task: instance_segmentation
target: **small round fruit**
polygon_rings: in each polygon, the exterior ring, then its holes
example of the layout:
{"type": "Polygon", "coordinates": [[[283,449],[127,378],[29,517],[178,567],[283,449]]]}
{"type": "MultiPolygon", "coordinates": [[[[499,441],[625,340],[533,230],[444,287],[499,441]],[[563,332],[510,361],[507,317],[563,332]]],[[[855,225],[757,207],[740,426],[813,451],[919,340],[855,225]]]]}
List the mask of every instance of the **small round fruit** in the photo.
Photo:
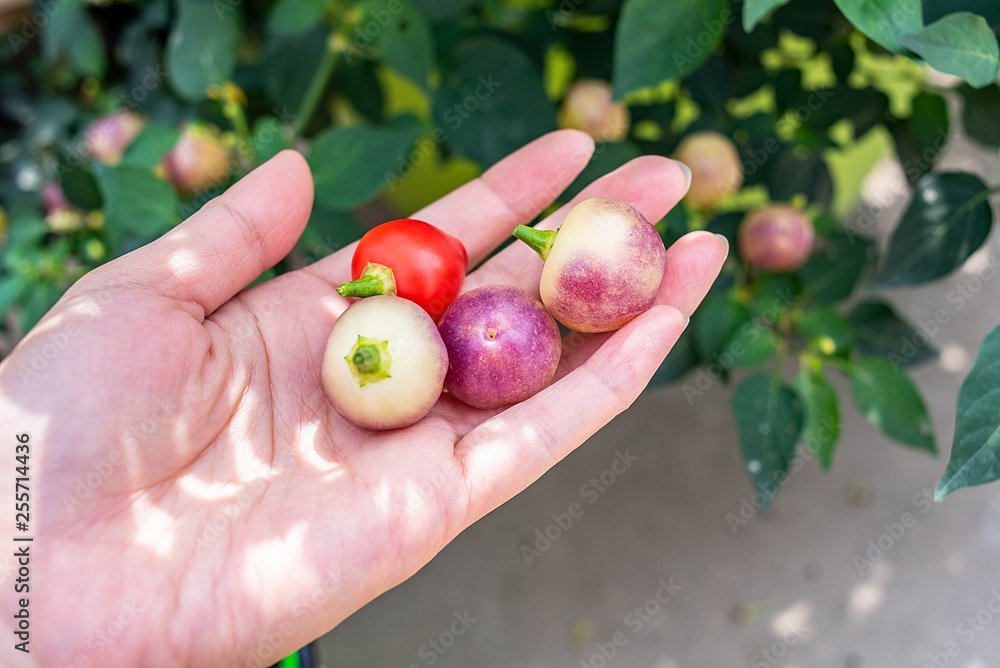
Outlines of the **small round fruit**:
{"type": "Polygon", "coordinates": [[[700,131],[688,135],[677,147],[674,157],[690,167],[692,175],[691,186],[684,199],[696,206],[712,206],[739,189],[743,181],[743,168],[736,147],[727,136],[712,131],[700,131]]]}
{"type": "Polygon", "coordinates": [[[578,80],[571,85],[559,110],[558,121],[560,127],[582,130],[598,141],[618,142],[624,140],[628,134],[631,122],[630,112],[624,104],[612,102],[612,86],[603,80],[586,78],[578,80]]]}
{"type": "Polygon", "coordinates": [[[41,194],[44,212],[48,215],[68,210],[72,208],[59,183],[54,181],[50,181],[45,183],[42,189],[41,194]]]}
{"type": "Polygon", "coordinates": [[[121,159],[126,149],[140,132],[144,125],[142,118],[128,111],[122,111],[100,117],[90,124],[86,131],[85,137],[86,149],[88,153],[95,161],[111,165],[117,164],[121,159]]]}
{"type": "Polygon", "coordinates": [[[435,324],[418,305],[398,297],[385,295],[366,298],[352,304],[335,323],[327,344],[322,367],[322,383],[331,404],[343,417],[359,427],[376,430],[396,429],[414,424],[427,414],[440,396],[448,366],[447,351],[435,324]]]}
{"type": "Polygon", "coordinates": [[[604,197],[585,200],[574,207],[556,232],[518,226],[513,234],[539,252],[545,262],[541,275],[540,294],[546,309],[563,325],[580,332],[598,332],[616,330],[654,305],[666,264],[666,250],[658,232],[638,210],[621,200],[604,197]]]}
{"type": "Polygon", "coordinates": [[[558,325],[539,302],[523,290],[511,286],[491,285],[474,289],[459,296],[446,311],[439,324],[439,330],[448,352],[449,368],[444,387],[461,401],[478,408],[495,408],[526,400],[551,383],[560,359],[562,343],[558,325]]]}
{"type": "Polygon", "coordinates": [[[763,271],[786,272],[795,270],[802,266],[812,253],[814,238],[814,230],[811,220],[799,210],[785,204],[777,204],[765,207],[748,214],[741,223],[738,233],[738,240],[741,257],[752,267],[763,271]]]}
{"type": "Polygon", "coordinates": [[[464,281],[468,258],[464,245],[456,238],[425,222],[412,219],[402,219],[387,222],[372,228],[359,241],[352,259],[352,281],[339,287],[338,292],[343,296],[368,297],[374,289],[379,295],[388,293],[375,281],[358,282],[368,267],[374,263],[391,269],[395,279],[396,295],[418,303],[436,322],[458,294],[464,281]]]}
{"type": "Polygon", "coordinates": [[[227,178],[230,172],[230,151],[222,142],[216,129],[199,125],[189,124],[184,129],[176,144],[163,159],[163,167],[168,179],[180,193],[191,194],[202,191],[213,185],[221,185],[227,178]]]}

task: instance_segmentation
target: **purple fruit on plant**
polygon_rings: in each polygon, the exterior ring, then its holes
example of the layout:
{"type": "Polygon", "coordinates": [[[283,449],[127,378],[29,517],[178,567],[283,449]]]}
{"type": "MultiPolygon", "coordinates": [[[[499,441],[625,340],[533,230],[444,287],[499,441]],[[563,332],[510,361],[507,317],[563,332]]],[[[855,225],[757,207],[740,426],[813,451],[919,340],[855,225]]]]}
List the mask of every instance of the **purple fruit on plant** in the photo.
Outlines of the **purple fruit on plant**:
{"type": "Polygon", "coordinates": [[[666,250],[658,232],[640,212],[625,202],[612,198],[603,197],[585,200],[571,209],[558,231],[545,231],[519,225],[513,234],[536,250],[545,262],[540,280],[540,296],[547,310],[563,325],[580,332],[603,332],[617,329],[654,305],[666,266],[666,250]]]}
{"type": "Polygon", "coordinates": [[[624,140],[628,135],[631,122],[630,112],[625,104],[614,102],[612,98],[612,87],[607,81],[583,78],[574,82],[570,87],[559,110],[558,119],[560,127],[582,130],[598,141],[618,142],[624,140]]]}
{"type": "Polygon", "coordinates": [[[561,355],[562,343],[558,325],[537,300],[522,290],[511,286],[491,285],[478,288],[462,294],[449,306],[438,326],[448,352],[449,368],[444,387],[459,400],[478,408],[495,408],[519,402],[532,396],[547,386],[554,376],[561,355]]]}
{"type": "Polygon", "coordinates": [[[72,208],[61,187],[58,182],[51,181],[45,183],[42,189],[41,194],[44,212],[48,215],[68,210],[72,208]]]}
{"type": "Polygon", "coordinates": [[[694,206],[711,207],[740,188],[744,177],[743,168],[735,144],[725,135],[711,131],[701,131],[690,134],[681,141],[676,150],[674,157],[691,168],[692,176],[690,188],[684,199],[694,206]]]}
{"type": "Polygon", "coordinates": [[[411,425],[423,418],[435,404],[441,393],[448,368],[447,350],[434,323],[424,310],[412,302],[396,296],[381,295],[366,298],[352,304],[337,320],[329,337],[322,365],[322,383],[330,402],[340,415],[359,427],[376,430],[396,429],[411,425]]]}
{"type": "Polygon", "coordinates": [[[142,118],[128,111],[120,111],[100,117],[93,122],[88,128],[85,135],[86,149],[91,158],[98,162],[114,165],[120,161],[126,149],[140,132],[144,125],[142,118]]]}
{"type": "Polygon", "coordinates": [[[791,206],[783,204],[773,204],[757,210],[747,215],[741,223],[738,233],[738,240],[741,257],[752,267],[763,271],[784,272],[793,271],[802,266],[812,253],[814,238],[814,229],[811,220],[801,211],[791,206]]]}
{"type": "Polygon", "coordinates": [[[184,128],[180,137],[174,147],[167,153],[162,162],[163,169],[168,179],[180,193],[193,194],[214,186],[223,184],[230,174],[231,151],[224,144],[217,129],[201,125],[189,124],[184,128]]]}

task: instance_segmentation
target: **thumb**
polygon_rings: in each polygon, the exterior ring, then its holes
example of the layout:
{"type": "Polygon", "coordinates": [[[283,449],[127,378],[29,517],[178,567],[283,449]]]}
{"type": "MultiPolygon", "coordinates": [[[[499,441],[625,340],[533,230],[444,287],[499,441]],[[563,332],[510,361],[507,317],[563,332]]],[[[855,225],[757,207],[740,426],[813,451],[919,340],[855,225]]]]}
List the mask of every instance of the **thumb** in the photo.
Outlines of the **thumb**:
{"type": "Polygon", "coordinates": [[[207,316],[285,256],[295,244],[308,221],[313,199],[313,184],[310,170],[304,158],[297,152],[285,150],[250,173],[217,198],[210,201],[196,213],[159,239],[110,263],[108,270],[127,274],[130,284],[148,287],[175,300],[198,305],[207,316]]]}

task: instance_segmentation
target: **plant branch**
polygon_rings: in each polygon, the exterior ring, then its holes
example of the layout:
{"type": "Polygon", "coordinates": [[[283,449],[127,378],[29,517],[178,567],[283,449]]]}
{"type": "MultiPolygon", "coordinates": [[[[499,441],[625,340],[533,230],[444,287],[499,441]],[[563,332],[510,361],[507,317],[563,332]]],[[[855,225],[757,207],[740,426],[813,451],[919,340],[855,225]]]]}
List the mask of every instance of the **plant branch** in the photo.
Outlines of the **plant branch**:
{"type": "Polygon", "coordinates": [[[334,47],[334,39],[332,34],[327,41],[323,56],[311,80],[298,110],[292,129],[294,139],[299,138],[314,114],[323,92],[334,70],[339,53],[334,47]]]}

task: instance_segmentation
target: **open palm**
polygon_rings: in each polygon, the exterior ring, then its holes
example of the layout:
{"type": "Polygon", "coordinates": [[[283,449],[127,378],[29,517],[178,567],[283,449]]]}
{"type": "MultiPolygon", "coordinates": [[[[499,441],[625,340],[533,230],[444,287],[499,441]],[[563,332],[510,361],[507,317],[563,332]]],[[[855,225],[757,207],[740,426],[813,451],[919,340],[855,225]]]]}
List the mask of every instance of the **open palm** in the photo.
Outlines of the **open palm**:
{"type": "MultiPolygon", "coordinates": [[[[164,237],[87,275],[76,284],[0,366],[0,419],[9,433],[30,433],[32,493],[32,654],[25,656],[4,642],[5,664],[264,666],[324,633],[373,598],[410,576],[470,524],[520,491],[630,404],[642,390],[715,278],[727,253],[726,243],[705,232],[689,234],[670,248],[658,305],[612,335],[568,335],[557,380],[543,392],[506,410],[477,410],[444,395],[426,418],[407,429],[377,433],[357,429],[334,412],[323,393],[318,372],[329,331],[349,302],[335,294],[336,284],[349,279],[352,248],[244,291],[240,290],[289,251],[309,218],[313,188],[308,168],[298,154],[286,151],[250,175],[164,237]]],[[[577,175],[593,153],[592,141],[581,133],[560,130],[533,142],[469,183],[415,215],[462,239],[475,266],[520,224],[535,218],[577,175]]],[[[651,220],[659,220],[686,190],[682,170],[666,158],[641,157],[591,184],[577,199],[608,195],[631,202],[651,220]]],[[[536,293],[541,260],[519,243],[492,257],[467,278],[465,289],[492,283],[512,284],[536,293]]],[[[2,589],[6,612],[16,606],[9,575],[2,589]]],[[[541,224],[554,229],[569,210],[566,204],[541,224]]],[[[13,496],[12,472],[0,481],[3,499],[13,496]]]]}

